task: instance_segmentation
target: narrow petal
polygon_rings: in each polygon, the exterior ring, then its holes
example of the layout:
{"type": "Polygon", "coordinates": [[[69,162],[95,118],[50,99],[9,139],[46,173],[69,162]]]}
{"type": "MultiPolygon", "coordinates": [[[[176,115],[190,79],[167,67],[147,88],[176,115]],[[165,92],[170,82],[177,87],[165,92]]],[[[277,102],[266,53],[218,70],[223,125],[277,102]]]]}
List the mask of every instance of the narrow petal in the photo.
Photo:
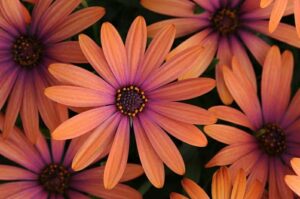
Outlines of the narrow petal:
{"type": "Polygon", "coordinates": [[[214,139],[219,141],[220,142],[227,144],[245,143],[254,142],[256,141],[254,137],[244,131],[237,128],[226,125],[218,124],[214,124],[216,125],[209,125],[204,127],[204,130],[206,134],[207,134],[214,139]]]}
{"type": "Polygon", "coordinates": [[[275,164],[275,159],[273,158],[272,157],[269,163],[269,178],[268,183],[269,181],[269,198],[280,199],[280,189],[277,185],[277,180],[276,178],[277,174],[277,170],[275,164]]]}
{"type": "Polygon", "coordinates": [[[184,195],[173,192],[171,192],[170,195],[170,199],[190,199],[185,196],[184,195]]]}
{"type": "Polygon", "coordinates": [[[18,167],[6,165],[0,165],[0,179],[3,180],[34,180],[38,177],[35,174],[29,171],[18,167]]]}
{"type": "Polygon", "coordinates": [[[90,199],[90,196],[85,195],[77,191],[75,191],[69,190],[67,194],[69,198],[84,199],[90,199]]]}
{"type": "Polygon", "coordinates": [[[264,118],[265,122],[270,123],[275,122],[276,120],[274,112],[274,107],[276,107],[278,102],[277,99],[279,85],[282,83],[280,79],[281,73],[281,66],[282,68],[281,60],[281,56],[279,48],[275,46],[273,46],[269,51],[266,58],[263,68],[261,86],[262,105],[264,118]]]}
{"type": "Polygon", "coordinates": [[[65,141],[57,140],[52,140],[51,143],[51,147],[52,157],[54,162],[61,162],[64,151],[65,145],[65,141]]]}
{"type": "Polygon", "coordinates": [[[293,158],[291,161],[291,165],[293,169],[298,176],[300,176],[300,158],[293,158]]]}
{"type": "Polygon", "coordinates": [[[109,84],[102,80],[102,79],[91,72],[80,67],[74,66],[76,65],[64,64],[51,64],[49,68],[50,73],[57,79],[61,82],[67,84],[71,84],[77,86],[79,86],[91,89],[95,89],[101,91],[101,92],[111,94],[109,95],[114,95],[114,89],[109,84]]]}
{"type": "Polygon", "coordinates": [[[13,87],[19,72],[17,69],[14,70],[9,73],[6,73],[5,75],[6,77],[1,78],[0,81],[0,108],[2,108],[6,101],[13,87]]]}
{"type": "MultiPolygon", "coordinates": [[[[250,183],[250,184],[257,180],[258,180],[262,183],[262,187],[264,188],[269,174],[269,157],[266,155],[268,154],[262,154],[260,158],[256,161],[255,166],[250,172],[250,174],[248,178],[248,183],[250,183]]],[[[261,192],[260,194],[262,194],[261,192]]]]}
{"type": "Polygon", "coordinates": [[[248,182],[248,188],[245,195],[245,199],[261,199],[262,197],[262,193],[264,192],[264,188],[261,182],[257,180],[253,181],[255,182],[249,184],[248,182]]]}
{"type": "Polygon", "coordinates": [[[207,140],[205,136],[200,129],[193,125],[177,121],[161,115],[154,112],[151,112],[152,117],[153,121],[157,123],[157,124],[169,133],[178,139],[184,142],[194,146],[203,147],[207,145],[207,140]]]}
{"type": "Polygon", "coordinates": [[[154,123],[148,119],[150,117],[145,115],[144,118],[141,118],[141,122],[143,127],[150,142],[157,154],[166,165],[173,171],[178,174],[183,175],[185,172],[185,167],[184,162],[181,155],[176,146],[166,133],[158,126],[154,123]]]}
{"type": "Polygon", "coordinates": [[[272,0],[261,0],[260,3],[260,7],[263,8],[267,7],[274,1],[272,0]]]}
{"type": "Polygon", "coordinates": [[[82,51],[85,56],[94,69],[96,70],[99,75],[109,83],[116,87],[118,85],[117,81],[112,72],[106,60],[102,50],[91,38],[86,35],[80,33],[79,38],[79,43],[82,51]]]}
{"type": "Polygon", "coordinates": [[[138,69],[142,62],[144,55],[146,47],[147,39],[147,31],[145,19],[140,16],[135,19],[130,28],[128,32],[125,45],[127,53],[128,59],[128,63],[130,70],[130,74],[129,74],[131,84],[136,78],[136,74],[138,69]]]}
{"type": "Polygon", "coordinates": [[[42,187],[36,185],[36,186],[29,188],[27,188],[17,193],[10,195],[11,196],[7,198],[9,199],[20,198],[32,198],[47,199],[47,194],[44,194],[44,191],[42,187]]]}
{"type": "Polygon", "coordinates": [[[237,176],[234,180],[233,188],[232,191],[231,195],[231,199],[237,199],[244,198],[245,193],[246,189],[246,176],[245,172],[241,169],[240,169],[237,176]]]}
{"type": "Polygon", "coordinates": [[[48,0],[40,1],[34,0],[32,1],[36,1],[32,13],[31,30],[30,28],[31,33],[36,33],[37,29],[42,18],[44,14],[51,4],[53,0],[48,0]]]}
{"type": "Polygon", "coordinates": [[[234,123],[242,126],[247,127],[251,129],[254,129],[251,123],[246,115],[240,111],[234,108],[227,106],[215,106],[209,109],[209,111],[210,111],[218,118],[222,120],[234,123]]]}
{"type": "Polygon", "coordinates": [[[299,186],[300,182],[300,178],[299,176],[287,175],[285,177],[285,181],[292,191],[293,190],[299,197],[300,195],[300,188],[299,186]]]}
{"type": "Polygon", "coordinates": [[[298,35],[300,38],[300,2],[296,0],[293,1],[294,6],[293,4],[294,8],[294,17],[296,29],[298,35]]]}
{"type": "Polygon", "coordinates": [[[228,170],[226,167],[222,167],[214,173],[212,181],[212,198],[217,199],[226,199],[230,198],[232,185],[230,175],[228,170]]]}
{"type": "Polygon", "coordinates": [[[162,0],[164,1],[158,0],[142,0],[140,4],[148,9],[158,13],[167,15],[172,16],[178,17],[193,16],[194,14],[195,3],[185,0],[162,0]]]}
{"type": "Polygon", "coordinates": [[[288,2],[288,0],[277,0],[274,2],[274,6],[273,6],[270,18],[269,27],[269,32],[271,32],[271,33],[276,29],[280,22],[280,21],[284,14],[284,12],[287,6],[288,2]]]}
{"type": "Polygon", "coordinates": [[[109,154],[105,168],[104,175],[104,187],[107,189],[111,189],[116,186],[122,177],[126,167],[128,157],[129,147],[130,130],[129,126],[129,122],[128,118],[124,117],[121,120],[114,138],[114,140],[109,154]]]}
{"type": "Polygon", "coordinates": [[[112,24],[108,23],[104,23],[101,28],[101,41],[103,49],[104,54],[112,72],[119,82],[120,83],[125,84],[128,79],[128,68],[129,70],[127,59],[127,55],[125,47],[123,43],[122,39],[117,31],[112,24]]]}
{"type": "Polygon", "coordinates": [[[7,198],[14,194],[15,193],[19,193],[24,190],[27,190],[31,188],[36,187],[36,184],[32,182],[28,182],[24,181],[25,182],[16,182],[4,183],[0,185],[0,193],[1,197],[6,198],[7,198]]]}
{"type": "Polygon", "coordinates": [[[194,78],[192,79],[188,79],[175,82],[161,87],[154,90],[149,93],[149,98],[154,99],[165,101],[180,101],[194,98],[205,94],[212,90],[215,86],[215,80],[208,78],[194,78]]]}
{"type": "Polygon", "coordinates": [[[122,178],[121,177],[120,182],[125,182],[133,179],[138,177],[144,173],[143,168],[142,166],[135,164],[127,164],[124,171],[122,178]]]}
{"type": "Polygon", "coordinates": [[[46,41],[51,42],[56,42],[64,40],[69,38],[79,33],[88,27],[96,23],[99,19],[103,17],[105,13],[105,9],[101,7],[87,7],[89,8],[82,9],[70,15],[60,24],[53,30],[53,34],[52,34],[48,37],[46,41]]]}
{"type": "Polygon", "coordinates": [[[99,157],[99,155],[105,152],[106,148],[109,145],[113,142],[113,140],[115,133],[120,121],[120,116],[115,114],[108,119],[93,131],[82,146],[80,147],[73,160],[72,165],[72,169],[76,171],[79,171],[90,165],[95,159],[99,157]]]}
{"type": "Polygon", "coordinates": [[[78,42],[76,41],[64,41],[66,42],[61,42],[54,45],[47,49],[47,55],[53,59],[64,63],[86,63],[87,61],[81,50],[78,42]]]}
{"type": "Polygon", "coordinates": [[[154,103],[149,104],[150,108],[154,111],[160,114],[175,120],[191,124],[199,124],[203,125],[214,124],[217,120],[212,113],[208,111],[197,106],[191,105],[185,103],[175,102],[168,102],[164,103],[158,102],[159,103],[152,102],[154,103]]]}
{"type": "Polygon", "coordinates": [[[86,133],[92,130],[98,126],[115,112],[114,108],[110,106],[106,106],[106,107],[95,108],[79,114],[68,120],[62,123],[52,134],[53,139],[61,140],[70,139],[77,137],[86,133]]]}
{"type": "Polygon", "coordinates": [[[293,123],[300,115],[300,109],[298,108],[300,103],[300,89],[298,89],[295,95],[291,101],[289,106],[281,123],[283,128],[286,127],[287,127],[293,123]]]}
{"type": "Polygon", "coordinates": [[[287,173],[288,169],[281,161],[282,160],[276,159],[275,163],[276,171],[276,180],[278,188],[280,198],[292,198],[294,197],[292,192],[288,187],[284,181],[284,178],[287,173]]]}
{"type": "Polygon", "coordinates": [[[205,199],[209,199],[208,195],[205,192],[202,188],[193,181],[187,178],[184,178],[181,182],[182,185],[184,189],[187,193],[191,199],[199,199],[197,198],[205,199]]]}
{"type": "Polygon", "coordinates": [[[164,184],[165,176],[164,170],[164,166],[162,161],[157,154],[154,149],[152,145],[147,137],[145,132],[138,119],[135,119],[133,122],[134,132],[138,150],[139,155],[141,162],[142,165],[146,175],[149,180],[154,186],[158,188],[162,188],[164,184]]]}
{"type": "Polygon", "coordinates": [[[114,97],[108,94],[92,89],[80,87],[72,86],[52,86],[54,87],[50,87],[45,90],[45,95],[52,100],[57,102],[68,106],[79,107],[94,107],[106,105],[113,104],[114,98],[114,97]]]}

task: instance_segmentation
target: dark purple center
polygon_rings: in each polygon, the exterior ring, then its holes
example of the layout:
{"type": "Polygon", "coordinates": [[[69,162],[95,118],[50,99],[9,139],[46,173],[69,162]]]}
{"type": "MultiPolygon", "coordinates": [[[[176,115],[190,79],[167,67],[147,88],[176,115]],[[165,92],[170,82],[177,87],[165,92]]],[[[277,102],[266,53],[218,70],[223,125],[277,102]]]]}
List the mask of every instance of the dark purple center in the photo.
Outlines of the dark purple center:
{"type": "Polygon", "coordinates": [[[37,40],[33,37],[29,36],[20,36],[20,37],[16,39],[12,47],[12,53],[14,61],[21,66],[27,68],[31,68],[36,66],[40,63],[43,51],[43,45],[37,40]]]}
{"type": "Polygon", "coordinates": [[[217,31],[221,33],[223,35],[225,35],[233,33],[236,31],[239,25],[239,21],[236,9],[223,8],[219,10],[213,15],[212,20],[213,25],[217,31]]]}
{"type": "Polygon", "coordinates": [[[116,97],[116,105],[119,111],[123,114],[134,117],[135,116],[144,109],[147,99],[143,91],[137,87],[135,86],[129,86],[117,90],[116,97]]]}
{"type": "Polygon", "coordinates": [[[63,165],[57,164],[52,163],[45,167],[41,172],[39,176],[39,182],[44,188],[48,193],[60,194],[63,195],[68,188],[70,180],[71,174],[63,165]]]}
{"type": "Polygon", "coordinates": [[[266,125],[258,131],[256,133],[256,138],[257,138],[261,148],[269,155],[272,156],[277,156],[282,154],[286,149],[286,139],[284,131],[277,125],[275,124],[268,124],[266,125]]]}

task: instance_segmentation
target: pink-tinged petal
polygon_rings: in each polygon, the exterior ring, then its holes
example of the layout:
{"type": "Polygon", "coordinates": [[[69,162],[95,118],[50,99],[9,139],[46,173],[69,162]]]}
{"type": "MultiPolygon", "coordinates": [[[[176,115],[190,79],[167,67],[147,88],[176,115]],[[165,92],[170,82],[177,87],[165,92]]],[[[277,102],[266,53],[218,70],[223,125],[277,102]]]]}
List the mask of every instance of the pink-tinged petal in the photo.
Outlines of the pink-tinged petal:
{"type": "Polygon", "coordinates": [[[246,115],[240,111],[234,108],[227,106],[215,106],[209,109],[209,111],[210,111],[218,118],[222,120],[234,123],[242,126],[247,127],[251,129],[254,129],[251,123],[246,115]]]}
{"type": "Polygon", "coordinates": [[[142,197],[140,193],[132,188],[126,185],[121,184],[117,185],[114,189],[110,190],[107,190],[104,188],[102,183],[90,182],[83,182],[85,183],[79,182],[81,183],[75,183],[71,186],[76,189],[89,194],[105,199],[129,199],[127,198],[134,199],[142,199],[142,197]]]}
{"type": "Polygon", "coordinates": [[[187,178],[184,178],[181,182],[182,186],[187,193],[191,199],[209,199],[208,195],[205,192],[202,188],[193,181],[187,178]]]}
{"type": "Polygon", "coordinates": [[[288,0],[276,0],[274,3],[271,14],[269,24],[269,32],[274,32],[274,31],[278,26],[282,17],[283,17],[285,11],[288,3],[288,0]]]}
{"type": "Polygon", "coordinates": [[[286,175],[284,179],[285,179],[286,184],[288,185],[290,189],[294,191],[299,197],[300,195],[300,188],[299,186],[300,182],[300,178],[299,176],[287,175],[286,175]]]}
{"type": "Polygon", "coordinates": [[[278,172],[275,164],[275,158],[270,158],[269,167],[269,181],[268,179],[269,187],[269,198],[276,199],[280,199],[280,189],[282,189],[277,186],[277,180],[276,178],[278,174],[276,173],[278,172]]]}
{"type": "Polygon", "coordinates": [[[214,6],[212,1],[202,0],[195,0],[196,3],[200,5],[200,7],[204,8],[206,10],[213,11],[214,10],[214,6]]]}
{"type": "Polygon", "coordinates": [[[290,163],[291,163],[291,165],[293,169],[298,176],[300,176],[300,158],[293,158],[290,163]]]}
{"type": "Polygon", "coordinates": [[[296,120],[300,115],[300,111],[299,107],[300,103],[300,89],[298,89],[295,95],[290,103],[290,104],[285,114],[281,123],[282,127],[285,128],[292,124],[292,123],[296,121],[296,120]]]}
{"type": "Polygon", "coordinates": [[[256,35],[245,31],[240,31],[240,36],[246,46],[250,51],[258,62],[262,65],[263,65],[266,55],[270,47],[270,45],[256,35]]]}
{"type": "Polygon", "coordinates": [[[47,165],[48,164],[52,161],[50,154],[48,143],[46,142],[45,138],[41,132],[40,135],[37,139],[36,143],[35,144],[36,149],[38,150],[41,157],[44,161],[47,165]]]}
{"type": "Polygon", "coordinates": [[[185,196],[184,195],[173,192],[171,193],[170,194],[170,199],[190,199],[185,196]]]}
{"type": "Polygon", "coordinates": [[[286,43],[292,46],[299,47],[300,47],[300,41],[296,31],[294,27],[293,26],[282,23],[279,24],[277,28],[273,33],[269,33],[268,28],[268,22],[266,21],[260,20],[262,21],[250,22],[246,25],[253,29],[266,35],[278,40],[286,43]]]}
{"type": "Polygon", "coordinates": [[[241,82],[238,77],[236,77],[230,69],[226,67],[223,68],[225,83],[226,81],[226,85],[230,91],[231,95],[232,95],[236,102],[247,116],[251,122],[254,128],[256,129],[260,127],[262,122],[262,115],[260,106],[257,95],[253,92],[253,88],[245,87],[246,85],[241,82]]]}
{"type": "Polygon", "coordinates": [[[0,9],[3,17],[9,22],[17,29],[22,33],[25,33],[26,29],[26,25],[22,10],[23,10],[23,6],[20,1],[16,0],[4,0],[0,2],[0,9]]]}
{"type": "Polygon", "coordinates": [[[214,124],[217,120],[212,113],[204,109],[197,106],[191,105],[185,103],[177,102],[152,102],[149,106],[152,110],[162,115],[181,122],[192,124],[202,124],[200,125],[214,124]]]}
{"type": "Polygon", "coordinates": [[[68,41],[64,42],[61,42],[54,45],[47,49],[47,55],[53,59],[59,61],[59,62],[70,63],[86,63],[87,61],[81,50],[78,42],[76,41],[68,41]]]}
{"type": "Polygon", "coordinates": [[[185,165],[181,155],[179,151],[176,146],[170,138],[158,125],[151,121],[148,115],[144,115],[144,116],[141,120],[142,125],[150,142],[157,154],[164,163],[173,171],[178,174],[183,175],[185,172],[185,165]]]}
{"type": "Polygon", "coordinates": [[[97,90],[86,88],[74,86],[55,86],[51,87],[48,87],[45,91],[45,95],[49,98],[54,101],[68,106],[79,107],[94,107],[106,105],[113,104],[114,100],[113,96],[106,93],[101,92],[97,90]]]}
{"type": "Polygon", "coordinates": [[[250,184],[255,181],[258,180],[261,182],[263,187],[265,187],[266,181],[267,183],[267,178],[269,174],[269,158],[266,154],[262,153],[260,158],[256,161],[255,165],[250,172],[250,174],[248,178],[248,183],[250,184]]]}
{"type": "Polygon", "coordinates": [[[47,8],[44,13],[40,20],[38,30],[40,34],[38,34],[43,36],[45,35],[51,31],[65,20],[68,15],[80,4],[80,0],[63,0],[59,1],[56,1],[47,8]]]}
{"type": "Polygon", "coordinates": [[[75,191],[69,190],[67,193],[67,194],[69,198],[84,199],[89,199],[92,197],[83,194],[77,191],[75,191]]]}
{"type": "Polygon", "coordinates": [[[11,195],[6,199],[17,199],[28,198],[32,198],[47,199],[48,198],[48,194],[46,194],[46,193],[42,187],[38,185],[34,186],[36,187],[27,188],[17,193],[11,195]]]}
{"type": "Polygon", "coordinates": [[[6,165],[0,165],[0,179],[3,180],[33,180],[37,179],[37,175],[29,171],[18,167],[6,165]]]}
{"type": "Polygon", "coordinates": [[[162,14],[168,15],[171,16],[180,17],[193,16],[194,14],[195,5],[193,2],[185,0],[143,0],[139,3],[141,3],[141,5],[152,11],[162,14]]]}
{"type": "Polygon", "coordinates": [[[296,29],[298,35],[300,38],[300,2],[296,0],[293,1],[294,6],[293,4],[294,8],[294,17],[296,29]]]}
{"type": "Polygon", "coordinates": [[[285,51],[282,55],[282,65],[280,68],[280,80],[277,80],[279,83],[280,81],[279,88],[276,89],[281,91],[281,95],[277,95],[276,105],[278,106],[274,106],[275,108],[276,122],[280,123],[287,109],[290,100],[291,92],[291,85],[294,68],[294,63],[293,54],[289,51],[285,51]]]}
{"type": "Polygon", "coordinates": [[[95,108],[79,114],[64,122],[58,127],[55,130],[52,134],[53,139],[61,140],[70,139],[77,137],[86,133],[94,129],[98,126],[114,113],[115,111],[114,107],[110,106],[104,106],[106,107],[95,108]]]}
{"type": "Polygon", "coordinates": [[[233,71],[237,74],[237,73],[242,77],[246,79],[246,77],[248,82],[253,85],[254,90],[255,88],[255,92],[257,91],[256,78],[255,72],[254,71],[253,66],[245,49],[240,42],[236,37],[231,37],[231,38],[230,42],[232,47],[232,51],[233,57],[234,55],[236,59],[237,60],[233,59],[232,64],[233,71]]]}
{"type": "Polygon", "coordinates": [[[245,170],[239,169],[239,171],[236,177],[235,179],[234,177],[234,181],[231,195],[231,199],[239,199],[244,198],[244,197],[246,190],[246,175],[244,171],[245,170]]]}
{"type": "Polygon", "coordinates": [[[85,56],[91,65],[104,80],[112,85],[112,86],[117,87],[118,84],[116,79],[113,74],[107,62],[102,50],[91,38],[86,35],[80,33],[79,38],[79,43],[82,51],[85,56]]]}
{"type": "Polygon", "coordinates": [[[5,76],[7,77],[2,77],[0,80],[0,108],[2,108],[8,97],[13,87],[19,72],[20,71],[16,69],[10,72],[11,73],[6,73],[5,76]]]}
{"type": "Polygon", "coordinates": [[[128,81],[128,69],[129,69],[127,57],[127,53],[121,37],[113,25],[107,22],[102,25],[101,30],[101,41],[103,49],[104,54],[112,72],[117,79],[119,83],[124,84],[128,81]]]}
{"type": "Polygon", "coordinates": [[[153,90],[166,84],[173,81],[190,69],[193,65],[195,63],[203,56],[199,54],[204,52],[202,47],[200,46],[195,46],[183,51],[175,57],[171,58],[164,63],[161,67],[154,70],[152,74],[147,78],[143,84],[144,88],[144,90],[153,90]]]}
{"type": "Polygon", "coordinates": [[[188,79],[175,82],[164,86],[154,90],[149,93],[149,98],[154,99],[165,101],[178,101],[190,99],[203,95],[211,91],[215,86],[215,80],[208,78],[194,78],[192,79],[188,79]]]}
{"type": "Polygon", "coordinates": [[[138,119],[134,119],[133,124],[135,137],[137,145],[139,155],[141,162],[142,165],[146,175],[150,182],[157,188],[162,188],[164,184],[165,176],[164,170],[164,166],[162,161],[155,151],[146,134],[138,119]]]}
{"type": "Polygon", "coordinates": [[[230,198],[232,186],[231,179],[229,172],[227,168],[228,167],[221,167],[220,169],[216,171],[213,175],[212,184],[212,198],[217,199],[217,198],[224,199],[230,198]]]}
{"type": "Polygon", "coordinates": [[[4,183],[0,185],[0,194],[2,198],[6,198],[6,199],[12,195],[16,193],[19,193],[23,191],[23,190],[27,190],[31,188],[37,188],[35,182],[33,182],[27,181],[29,182],[23,181],[25,182],[18,182],[4,183]]]}
{"type": "Polygon", "coordinates": [[[261,84],[261,88],[262,104],[264,119],[266,123],[271,123],[276,122],[276,117],[274,109],[274,107],[276,107],[278,103],[277,99],[278,91],[279,88],[281,83],[281,66],[282,68],[281,56],[279,48],[275,46],[273,46],[269,51],[266,58],[263,68],[261,84]]]}
{"type": "Polygon", "coordinates": [[[140,16],[135,19],[130,28],[128,32],[125,44],[126,49],[128,58],[128,62],[130,73],[129,75],[130,79],[130,83],[133,83],[136,78],[137,71],[141,64],[142,63],[146,47],[147,39],[147,31],[145,19],[140,16]]]}
{"type": "Polygon", "coordinates": [[[255,143],[237,143],[227,146],[219,151],[205,166],[206,167],[220,166],[232,164],[233,162],[237,161],[242,157],[246,155],[252,151],[257,147],[255,143]]]}
{"type": "MultiPolygon", "coordinates": [[[[32,16],[31,27],[30,32],[32,33],[36,33],[38,26],[44,14],[49,7],[53,0],[45,0],[43,1],[38,1],[36,2],[32,12],[32,16]]],[[[35,1],[37,0],[32,0],[35,1]]]]}
{"type": "Polygon", "coordinates": [[[176,37],[179,37],[187,35],[195,32],[200,30],[205,27],[209,25],[209,21],[207,19],[203,19],[200,17],[190,17],[186,18],[179,18],[169,19],[154,23],[154,24],[149,25],[147,29],[148,31],[148,36],[152,37],[159,31],[164,27],[171,25],[175,26],[176,30],[176,37]]]}
{"type": "Polygon", "coordinates": [[[207,145],[207,140],[205,136],[200,129],[193,125],[177,121],[161,115],[154,112],[151,112],[152,120],[156,123],[170,134],[177,138],[178,139],[184,142],[194,146],[203,147],[207,145]]]}
{"type": "Polygon", "coordinates": [[[288,167],[284,165],[283,164],[280,159],[276,159],[275,161],[276,173],[276,178],[277,186],[279,190],[280,198],[293,198],[293,194],[292,192],[285,183],[284,180],[285,175],[288,174],[288,167]]]}
{"type": "Polygon", "coordinates": [[[83,68],[74,65],[58,63],[56,64],[51,64],[49,68],[49,72],[57,79],[61,82],[67,84],[71,84],[77,86],[79,86],[91,89],[95,89],[100,91],[104,93],[107,93],[111,95],[114,95],[114,89],[107,83],[93,73],[83,68]]]}
{"type": "Polygon", "coordinates": [[[70,15],[60,24],[53,30],[53,34],[52,34],[45,40],[48,42],[56,42],[64,40],[69,38],[79,33],[90,26],[96,23],[99,19],[103,17],[105,13],[105,9],[101,7],[87,7],[89,8],[82,9],[70,15]]]}
{"type": "Polygon", "coordinates": [[[161,66],[161,65],[164,61],[172,46],[175,37],[175,33],[176,31],[174,26],[172,25],[168,25],[163,28],[156,34],[155,35],[148,48],[146,51],[142,64],[139,69],[138,74],[137,80],[143,81],[148,77],[150,73],[161,66]]]}
{"type": "Polygon", "coordinates": [[[121,119],[121,115],[115,114],[108,119],[93,131],[83,144],[79,149],[74,158],[72,164],[72,169],[76,171],[77,171],[81,170],[90,165],[93,161],[99,157],[99,155],[104,153],[106,149],[113,141],[113,139],[121,119]]]}
{"type": "Polygon", "coordinates": [[[51,140],[51,145],[52,157],[54,162],[61,162],[62,157],[64,152],[65,142],[66,141],[55,140],[51,140]]]}
{"type": "Polygon", "coordinates": [[[22,72],[18,74],[18,78],[13,88],[11,93],[7,104],[6,113],[3,131],[3,135],[6,139],[7,138],[14,127],[22,104],[22,102],[24,91],[25,90],[24,87],[25,73],[22,72]]]}
{"type": "Polygon", "coordinates": [[[248,183],[247,191],[246,191],[245,195],[245,199],[261,199],[264,191],[264,187],[260,181],[256,180],[252,183],[248,183]]]}
{"type": "Polygon", "coordinates": [[[130,129],[129,125],[129,121],[127,117],[123,117],[121,120],[115,135],[114,139],[108,158],[105,166],[104,177],[104,187],[107,189],[111,189],[115,187],[119,182],[125,170],[128,158],[129,148],[130,129]]]}
{"type": "Polygon", "coordinates": [[[204,127],[204,130],[206,134],[207,134],[214,139],[226,144],[230,144],[243,143],[256,142],[256,139],[251,135],[242,130],[239,129],[231,126],[219,124],[214,124],[216,125],[209,125],[204,127]]]}

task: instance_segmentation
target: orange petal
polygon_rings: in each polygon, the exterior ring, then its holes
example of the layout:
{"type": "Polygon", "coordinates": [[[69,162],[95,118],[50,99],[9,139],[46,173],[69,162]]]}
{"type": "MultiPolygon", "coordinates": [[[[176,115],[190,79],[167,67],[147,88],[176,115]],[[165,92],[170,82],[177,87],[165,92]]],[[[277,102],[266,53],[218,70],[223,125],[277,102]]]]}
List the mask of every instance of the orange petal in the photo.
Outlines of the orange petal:
{"type": "Polygon", "coordinates": [[[147,137],[145,132],[140,123],[138,119],[135,119],[133,122],[135,138],[136,140],[139,156],[146,175],[150,182],[157,188],[162,188],[164,184],[165,176],[164,170],[164,166],[162,161],[157,154],[154,149],[152,145],[147,137]]]}
{"type": "Polygon", "coordinates": [[[120,182],[125,182],[133,179],[138,177],[144,173],[143,169],[144,168],[139,165],[135,164],[127,164],[122,177],[120,180],[120,182]]]}
{"type": "Polygon", "coordinates": [[[182,185],[184,189],[190,197],[192,199],[209,199],[208,195],[205,192],[201,187],[191,180],[187,178],[184,178],[181,182],[182,185]]]}
{"type": "MultiPolygon", "coordinates": [[[[279,24],[282,17],[283,16],[287,6],[288,2],[288,0],[276,0],[274,3],[274,5],[271,14],[269,24],[269,32],[271,32],[272,34],[279,24]]],[[[265,0],[261,0],[263,1],[265,0]]]]}
{"type": "Polygon", "coordinates": [[[231,194],[231,187],[232,189],[231,181],[228,169],[226,167],[222,167],[214,173],[212,181],[212,198],[215,199],[229,199],[231,194]]]}
{"type": "Polygon", "coordinates": [[[294,6],[293,4],[294,8],[294,15],[296,30],[299,38],[300,36],[300,2],[296,0],[294,0],[293,2],[294,6]]]}
{"type": "Polygon", "coordinates": [[[29,171],[18,167],[6,165],[0,165],[0,179],[3,180],[34,180],[36,179],[36,175],[33,173],[29,171]]]}
{"type": "Polygon", "coordinates": [[[116,133],[114,139],[108,158],[105,166],[104,175],[104,187],[107,189],[111,189],[115,187],[119,182],[125,170],[127,162],[129,149],[129,140],[130,134],[129,121],[127,117],[123,117],[121,120],[116,133]]]}
{"type": "Polygon", "coordinates": [[[55,130],[52,134],[52,138],[54,139],[61,140],[70,139],[84,134],[92,130],[102,123],[103,122],[115,112],[114,107],[108,106],[104,106],[106,107],[95,108],[79,114],[64,122],[58,127],[55,130]]]}
{"type": "Polygon", "coordinates": [[[299,196],[300,196],[300,189],[299,185],[300,183],[300,177],[298,176],[286,175],[285,177],[285,181],[290,188],[291,189],[299,196]]]}
{"type": "Polygon", "coordinates": [[[53,86],[46,89],[45,90],[45,95],[52,100],[57,102],[68,106],[81,107],[94,107],[106,105],[111,104],[113,104],[114,98],[113,100],[114,97],[96,90],[81,87],[71,86],[53,86]]]}
{"type": "Polygon", "coordinates": [[[281,123],[281,124],[283,128],[287,127],[293,123],[300,115],[300,110],[296,107],[299,107],[300,101],[300,89],[298,89],[295,95],[292,99],[289,106],[281,123]]]}
{"type": "Polygon", "coordinates": [[[19,70],[17,68],[10,73],[6,73],[5,76],[7,77],[1,77],[0,82],[1,85],[0,90],[0,107],[2,110],[2,108],[6,101],[13,87],[15,82],[18,75],[19,70]]]}
{"type": "Polygon", "coordinates": [[[246,175],[244,171],[245,170],[240,169],[237,176],[236,177],[234,181],[233,187],[231,195],[231,199],[239,199],[244,198],[245,193],[246,189],[246,175]]]}
{"type": "Polygon", "coordinates": [[[272,0],[260,0],[260,7],[263,8],[267,7],[274,1],[272,0]]]}
{"type": "Polygon", "coordinates": [[[253,183],[249,184],[248,183],[248,187],[245,197],[245,199],[261,199],[262,197],[262,193],[263,195],[264,188],[261,182],[257,180],[256,179],[253,183]]]}
{"type": "Polygon", "coordinates": [[[292,198],[295,196],[286,184],[284,180],[285,175],[289,172],[289,170],[284,163],[280,162],[282,161],[278,159],[275,161],[276,177],[276,181],[278,189],[280,196],[279,198],[292,198]]]}
{"type": "Polygon", "coordinates": [[[293,158],[291,161],[291,165],[293,169],[298,176],[300,176],[300,158],[293,158]]]}
{"type": "Polygon", "coordinates": [[[183,195],[173,192],[170,194],[170,199],[190,199],[188,198],[183,195]]]}

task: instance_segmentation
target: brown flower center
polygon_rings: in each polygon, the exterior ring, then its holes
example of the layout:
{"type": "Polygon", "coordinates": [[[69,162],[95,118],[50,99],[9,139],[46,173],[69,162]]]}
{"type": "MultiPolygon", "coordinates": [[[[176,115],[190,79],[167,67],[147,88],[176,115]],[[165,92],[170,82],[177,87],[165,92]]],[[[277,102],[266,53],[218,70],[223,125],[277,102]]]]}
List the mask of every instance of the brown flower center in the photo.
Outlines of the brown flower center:
{"type": "Polygon", "coordinates": [[[284,131],[277,125],[275,124],[268,124],[256,132],[256,137],[261,147],[268,155],[273,156],[277,156],[282,154],[286,149],[286,139],[284,131]]]}
{"type": "Polygon", "coordinates": [[[234,9],[224,8],[217,11],[212,18],[212,22],[215,29],[219,31],[222,35],[226,35],[232,33],[236,31],[239,25],[239,21],[237,13],[237,10],[234,9]]]}
{"type": "Polygon", "coordinates": [[[48,193],[52,193],[59,194],[63,195],[68,188],[70,180],[71,174],[63,165],[52,163],[45,167],[41,172],[39,176],[39,182],[44,188],[48,193]]]}
{"type": "Polygon", "coordinates": [[[43,47],[41,43],[33,37],[31,36],[20,36],[20,37],[16,39],[12,47],[12,54],[14,61],[18,64],[23,67],[30,68],[37,66],[41,60],[42,55],[43,51],[43,47]]]}
{"type": "Polygon", "coordinates": [[[135,86],[129,86],[117,90],[116,97],[116,105],[118,109],[122,114],[134,117],[135,116],[140,112],[142,112],[145,106],[147,101],[148,101],[143,91],[137,87],[135,86]]]}

